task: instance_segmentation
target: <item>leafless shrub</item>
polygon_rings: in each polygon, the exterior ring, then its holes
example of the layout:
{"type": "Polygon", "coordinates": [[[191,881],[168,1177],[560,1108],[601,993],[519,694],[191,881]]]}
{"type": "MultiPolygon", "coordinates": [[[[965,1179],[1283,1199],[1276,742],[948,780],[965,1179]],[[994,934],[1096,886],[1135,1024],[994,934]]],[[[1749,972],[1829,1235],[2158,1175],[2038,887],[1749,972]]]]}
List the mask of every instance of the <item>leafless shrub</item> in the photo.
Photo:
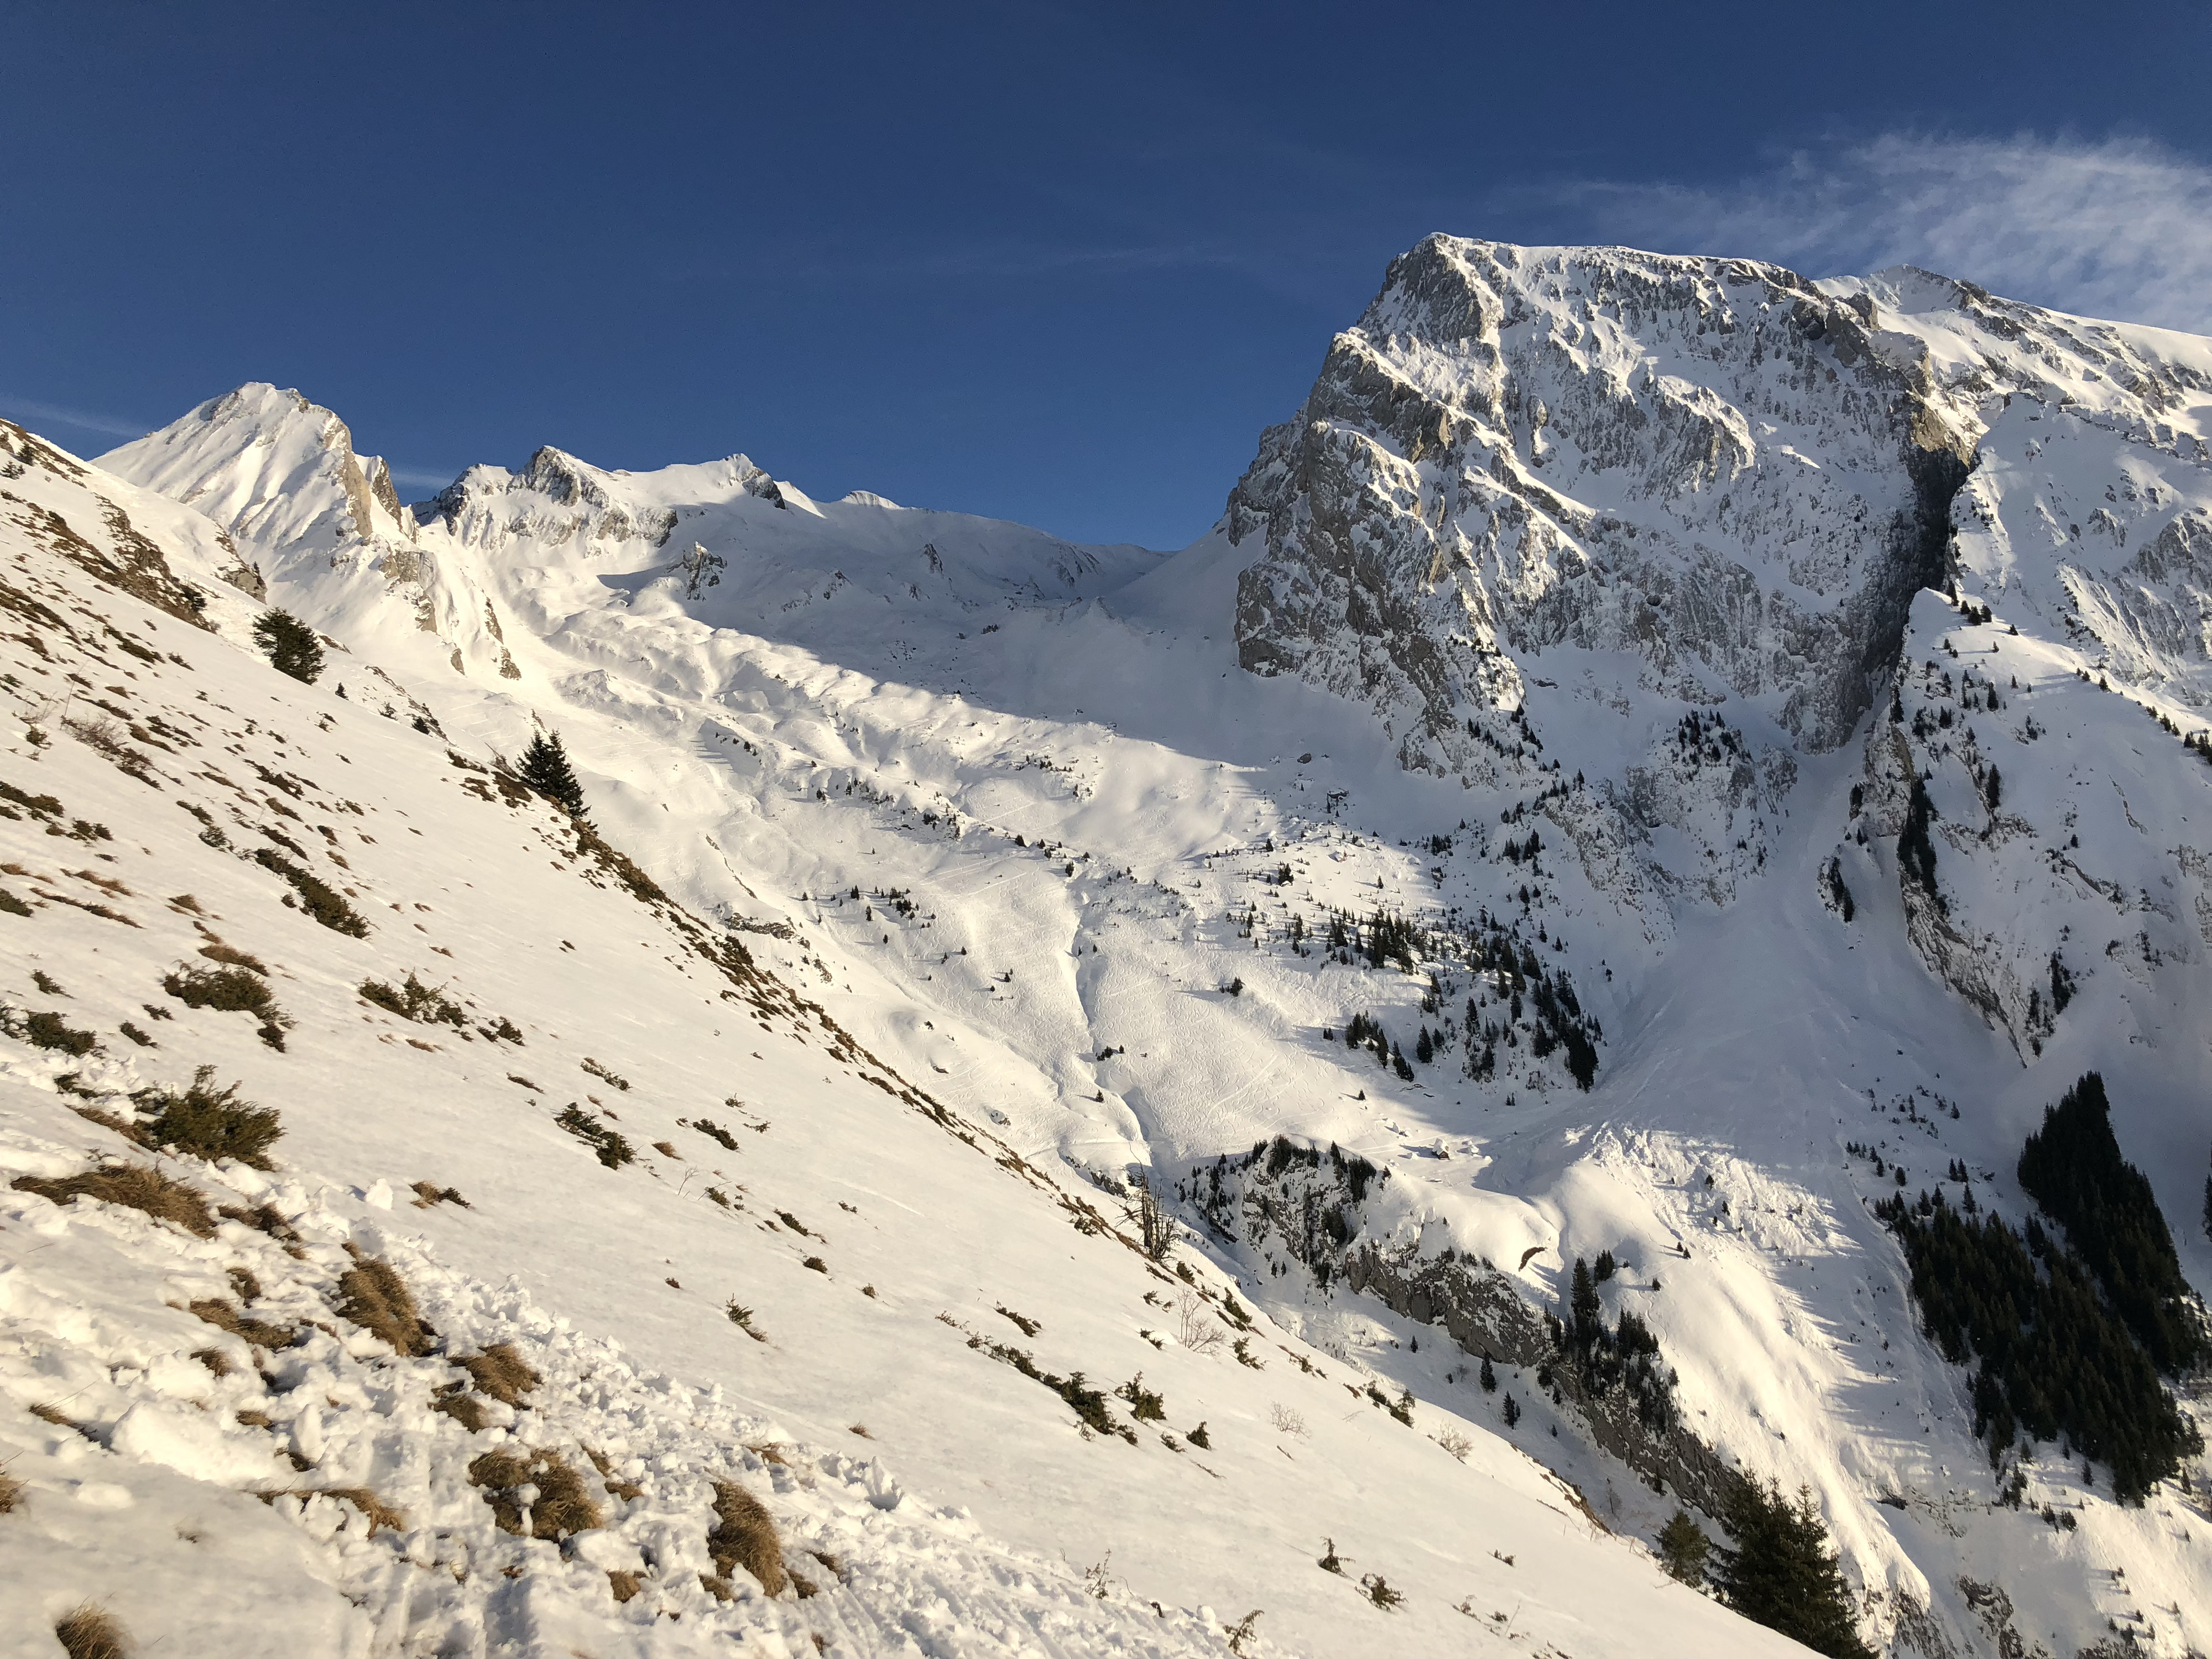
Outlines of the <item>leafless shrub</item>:
{"type": "Polygon", "coordinates": [[[1271,1405],[1271,1422],[1278,1432],[1294,1437],[1304,1437],[1309,1433],[1304,1420],[1299,1412],[1278,1401],[1271,1405]]]}
{"type": "Polygon", "coordinates": [[[1437,1437],[1437,1444],[1457,1461],[1463,1463],[1474,1448],[1474,1443],[1470,1437],[1456,1430],[1447,1429],[1437,1437]]]}
{"type": "Polygon", "coordinates": [[[147,1166],[122,1164],[58,1180],[21,1176],[10,1182],[13,1189],[33,1192],[64,1206],[80,1195],[139,1210],[157,1219],[172,1221],[200,1237],[212,1237],[216,1227],[199,1192],[147,1166]]]}
{"type": "Polygon", "coordinates": [[[787,1577],[774,1522],[764,1506],[748,1489],[732,1480],[714,1483],[716,1524],[708,1535],[709,1549],[717,1574],[726,1576],[733,1565],[743,1567],[759,1581],[769,1596],[779,1595],[787,1587],[787,1577]]]}
{"type": "Polygon", "coordinates": [[[1206,1303],[1194,1291],[1185,1291],[1179,1295],[1176,1306],[1178,1342],[1186,1349],[1201,1355],[1218,1352],[1227,1340],[1226,1333],[1212,1317],[1206,1303]]]}

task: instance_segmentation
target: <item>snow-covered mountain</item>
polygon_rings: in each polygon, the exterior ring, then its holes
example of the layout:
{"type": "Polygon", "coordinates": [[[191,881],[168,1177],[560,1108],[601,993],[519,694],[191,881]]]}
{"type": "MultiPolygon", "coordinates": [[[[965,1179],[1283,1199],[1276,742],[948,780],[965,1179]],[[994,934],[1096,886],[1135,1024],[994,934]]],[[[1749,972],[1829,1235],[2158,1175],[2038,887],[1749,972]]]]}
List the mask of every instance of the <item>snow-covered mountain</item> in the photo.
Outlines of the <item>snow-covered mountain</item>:
{"type": "MultiPolygon", "coordinates": [[[[1648,1547],[1683,1505],[1716,1540],[1745,1474],[1812,1494],[1874,1647],[1927,1657],[2212,1648],[2201,1452],[2145,1478],[2064,1385],[2040,1443],[1991,1434],[1996,1405],[2034,1428],[2030,1372],[1960,1346],[1905,1253],[1950,1217],[2053,1228],[2045,1279],[2096,1274],[2095,1240],[2016,1177],[2025,1139],[2087,1072],[2203,1287],[2212,866],[2212,765],[2195,745],[2212,692],[2212,341],[2041,312],[1917,270],[1816,283],[1772,265],[1432,239],[1403,257],[1198,544],[1170,556],[855,495],[821,503],[744,458],[628,474],[546,448],[405,507],[335,414],[250,385],[90,464],[3,428],[9,663],[0,1156],[27,1181],[0,1212],[0,1426],[22,1547],[5,1639],[31,1653],[80,1601],[193,1652],[693,1652],[741,1634],[767,1652],[1784,1652],[1792,1644],[1664,1576],[1648,1547]],[[202,1066],[283,1115],[270,1166],[159,1160],[240,1219],[179,1227],[66,1188],[202,1066]],[[561,732],[596,826],[584,832],[515,783],[508,764],[544,729],[561,732]],[[251,631],[269,605],[320,630],[329,665],[311,687],[273,672],[251,631]],[[428,1329],[395,1340],[362,1294],[371,1257],[410,1285],[428,1329]],[[741,1490],[768,1507],[781,1555],[734,1554],[741,1490]]],[[[2187,1359],[2112,1382],[2127,1410],[2202,1413],[2187,1359]]]]}

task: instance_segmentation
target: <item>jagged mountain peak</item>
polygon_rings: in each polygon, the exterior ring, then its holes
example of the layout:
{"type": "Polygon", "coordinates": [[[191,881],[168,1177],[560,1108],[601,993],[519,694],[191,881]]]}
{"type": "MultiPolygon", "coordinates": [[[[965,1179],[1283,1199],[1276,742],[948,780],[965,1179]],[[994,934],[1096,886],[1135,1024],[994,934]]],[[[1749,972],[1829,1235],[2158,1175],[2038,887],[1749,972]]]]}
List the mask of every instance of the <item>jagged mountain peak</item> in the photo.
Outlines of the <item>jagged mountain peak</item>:
{"type": "Polygon", "coordinates": [[[414,541],[416,527],[412,514],[401,504],[382,459],[356,455],[346,422],[296,391],[254,381],[204,403],[173,423],[97,458],[103,469],[191,505],[234,534],[274,555],[325,554],[353,544],[414,541]]]}

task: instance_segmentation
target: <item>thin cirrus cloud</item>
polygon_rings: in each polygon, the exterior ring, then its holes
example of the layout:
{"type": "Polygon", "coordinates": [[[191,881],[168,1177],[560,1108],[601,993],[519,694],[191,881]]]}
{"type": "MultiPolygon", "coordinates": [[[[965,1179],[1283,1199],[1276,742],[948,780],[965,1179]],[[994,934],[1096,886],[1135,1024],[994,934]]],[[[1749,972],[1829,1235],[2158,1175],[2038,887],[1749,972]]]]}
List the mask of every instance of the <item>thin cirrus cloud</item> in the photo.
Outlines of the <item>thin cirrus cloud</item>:
{"type": "Polygon", "coordinates": [[[42,401],[0,391],[0,411],[33,428],[59,426],[103,435],[134,439],[154,429],[151,423],[42,401]]]}
{"type": "Polygon", "coordinates": [[[1818,275],[1863,272],[1905,263],[1972,281],[2008,297],[2079,313],[2212,333],[2212,167],[2151,141],[1966,137],[1893,133],[1827,152],[1797,151],[1771,170],[1721,187],[1583,183],[1570,191],[1614,234],[1695,251],[1773,258],[1818,275]]]}

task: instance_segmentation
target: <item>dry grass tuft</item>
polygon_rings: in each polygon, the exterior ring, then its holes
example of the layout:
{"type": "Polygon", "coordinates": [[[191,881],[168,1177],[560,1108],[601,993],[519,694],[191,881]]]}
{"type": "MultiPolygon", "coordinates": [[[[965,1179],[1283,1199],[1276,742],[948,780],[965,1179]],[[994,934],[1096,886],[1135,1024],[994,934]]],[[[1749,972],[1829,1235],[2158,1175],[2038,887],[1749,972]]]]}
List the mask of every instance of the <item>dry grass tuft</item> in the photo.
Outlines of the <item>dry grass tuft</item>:
{"type": "Polygon", "coordinates": [[[208,1298],[191,1303],[187,1310],[202,1321],[240,1338],[257,1346],[275,1349],[289,1348],[298,1338],[298,1328],[266,1323],[242,1314],[237,1306],[226,1298],[208,1298]]]}
{"type": "Polygon", "coordinates": [[[371,1537],[380,1528],[404,1533],[408,1529],[405,1514],[387,1504],[372,1490],[363,1487],[327,1487],[324,1488],[292,1488],[260,1491],[254,1493],[265,1504],[272,1504],[278,1497],[294,1496],[305,1502],[319,1496],[343,1501],[353,1504],[369,1522],[371,1537]]]}
{"type": "Polygon", "coordinates": [[[222,964],[246,969],[258,975],[266,977],[270,970],[258,958],[248,953],[239,951],[220,941],[201,947],[198,955],[222,964]]]}
{"type": "Polygon", "coordinates": [[[734,1597],[734,1588],[726,1577],[702,1573],[700,1577],[702,1586],[720,1601],[727,1601],[734,1597]]]}
{"type": "Polygon", "coordinates": [[[423,1327],[410,1293],[397,1272],[380,1258],[357,1256],[356,1265],[341,1276],[339,1314],[387,1342],[399,1354],[419,1357],[430,1352],[431,1338],[423,1327]]]}
{"type": "Polygon", "coordinates": [[[191,1357],[200,1362],[218,1379],[230,1375],[234,1369],[228,1357],[218,1349],[212,1346],[193,1351],[191,1357]]]}
{"type": "Polygon", "coordinates": [[[6,1474],[4,1470],[0,1470],[0,1516],[14,1512],[22,1504],[24,1489],[21,1482],[6,1474]]]}
{"type": "Polygon", "coordinates": [[[283,1216],[270,1205],[264,1203],[250,1208],[240,1206],[223,1206],[216,1212],[222,1218],[257,1230],[281,1242],[297,1243],[297,1232],[283,1216]]]}
{"type": "Polygon", "coordinates": [[[714,1483],[715,1525],[707,1540],[717,1574],[726,1575],[733,1566],[741,1566],[757,1578],[769,1596],[780,1595],[789,1582],[774,1522],[765,1507],[746,1487],[731,1480],[714,1483]]]}
{"type": "Polygon", "coordinates": [[[634,1571],[610,1570],[608,1573],[611,1590],[617,1604],[628,1602],[641,1592],[643,1574],[634,1571]]]}
{"type": "Polygon", "coordinates": [[[486,1425],[489,1419],[482,1402],[468,1391],[465,1384],[456,1383],[431,1401],[431,1408],[452,1418],[470,1433],[480,1432],[486,1425]]]}
{"type": "Polygon", "coordinates": [[[582,1477],[555,1450],[540,1448],[526,1459],[513,1450],[498,1450],[482,1455],[469,1464],[470,1481],[483,1490],[486,1500],[493,1508],[497,1526],[511,1534],[554,1540],[604,1525],[602,1512],[586,1488],[582,1477]],[[529,1531],[524,1531],[525,1512],[518,1490],[525,1486],[535,1486],[538,1495],[528,1509],[529,1531]]]}
{"type": "Polygon", "coordinates": [[[134,1648],[123,1626],[109,1612],[87,1602],[63,1617],[54,1626],[54,1635],[69,1659],[131,1659],[134,1648]]]}
{"type": "Polygon", "coordinates": [[[454,1362],[468,1373],[480,1391],[511,1407],[521,1404],[523,1395],[539,1386],[544,1378],[522,1358],[509,1343],[493,1344],[479,1354],[460,1358],[454,1362]]]}
{"type": "Polygon", "coordinates": [[[583,1449],[586,1456],[599,1474],[610,1494],[626,1501],[634,1500],[642,1496],[644,1489],[640,1484],[615,1479],[612,1462],[600,1452],[587,1447],[583,1449]]]}
{"type": "Polygon", "coordinates": [[[425,1208],[444,1202],[451,1202],[463,1208],[473,1207],[455,1188],[448,1187],[441,1188],[429,1181],[417,1181],[412,1184],[411,1190],[416,1194],[414,1207],[425,1208]]]}
{"type": "Polygon", "coordinates": [[[211,1237],[216,1230],[204,1198],[194,1188],[173,1181],[149,1166],[125,1164],[104,1168],[58,1180],[20,1176],[11,1184],[14,1189],[34,1193],[64,1206],[80,1195],[139,1210],[156,1219],[173,1221],[199,1237],[211,1237]]]}

